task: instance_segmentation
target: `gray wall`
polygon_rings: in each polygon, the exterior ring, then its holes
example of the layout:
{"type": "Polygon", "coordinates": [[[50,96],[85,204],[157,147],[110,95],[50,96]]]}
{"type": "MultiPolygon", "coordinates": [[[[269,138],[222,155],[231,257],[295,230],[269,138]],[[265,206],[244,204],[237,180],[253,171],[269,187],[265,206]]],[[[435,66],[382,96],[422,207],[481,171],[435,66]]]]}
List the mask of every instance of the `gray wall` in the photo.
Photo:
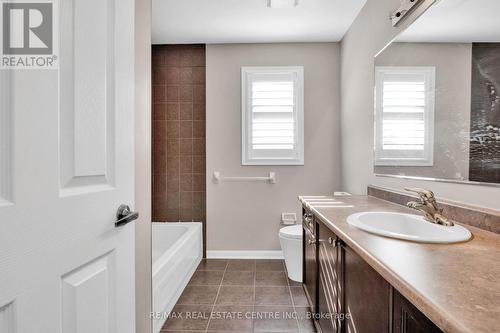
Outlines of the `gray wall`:
{"type": "MultiPolygon", "coordinates": [[[[367,185],[371,184],[399,189],[406,186],[417,186],[433,189],[438,197],[461,202],[465,202],[498,209],[498,198],[500,194],[500,188],[484,186],[454,184],[375,177],[373,171],[373,104],[374,56],[397,35],[406,24],[399,28],[392,28],[388,15],[401,4],[399,0],[367,0],[366,4],[358,16],[341,43],[341,94],[342,172],[343,189],[358,194],[365,194],[367,185]]],[[[430,1],[424,1],[422,5],[427,6],[430,1]]],[[[416,11],[413,16],[419,15],[421,11],[416,11]]]]}
{"type": "Polygon", "coordinates": [[[278,234],[282,212],[295,212],[300,220],[301,210],[296,196],[300,194],[320,195],[329,194],[340,188],[339,83],[339,43],[312,43],[308,44],[259,44],[207,45],[207,132],[207,250],[280,250],[278,234]],[[267,66],[303,65],[305,72],[305,166],[241,166],[241,125],[240,72],[241,66],[267,66]],[[211,180],[214,170],[229,176],[264,176],[270,171],[277,171],[278,183],[273,185],[258,183],[229,183],[213,184],[211,180]]]}
{"type": "Polygon", "coordinates": [[[375,58],[376,66],[431,66],[436,68],[434,126],[434,165],[423,167],[379,166],[375,167],[375,172],[383,174],[403,174],[409,176],[415,176],[452,179],[468,178],[469,172],[469,142],[470,132],[471,84],[472,44],[460,43],[393,43],[375,58]]]}
{"type": "Polygon", "coordinates": [[[135,265],[136,273],[135,277],[136,289],[136,332],[146,333],[151,332],[151,323],[150,316],[152,299],[151,290],[152,277],[151,266],[151,0],[135,0],[135,7],[135,209],[140,212],[140,219],[135,222],[135,265]]]}

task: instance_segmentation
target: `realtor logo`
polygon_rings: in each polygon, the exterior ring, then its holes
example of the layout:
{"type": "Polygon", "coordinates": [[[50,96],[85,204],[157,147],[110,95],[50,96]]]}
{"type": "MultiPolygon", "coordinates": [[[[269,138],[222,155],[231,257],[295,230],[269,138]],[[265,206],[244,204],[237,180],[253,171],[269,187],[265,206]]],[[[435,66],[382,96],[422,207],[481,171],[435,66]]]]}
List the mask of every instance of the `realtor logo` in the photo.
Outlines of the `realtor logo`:
{"type": "Polygon", "coordinates": [[[0,68],[39,69],[56,68],[57,62],[57,55],[55,54],[54,35],[55,31],[54,12],[54,5],[53,1],[35,2],[8,1],[2,3],[2,55],[0,68]]]}

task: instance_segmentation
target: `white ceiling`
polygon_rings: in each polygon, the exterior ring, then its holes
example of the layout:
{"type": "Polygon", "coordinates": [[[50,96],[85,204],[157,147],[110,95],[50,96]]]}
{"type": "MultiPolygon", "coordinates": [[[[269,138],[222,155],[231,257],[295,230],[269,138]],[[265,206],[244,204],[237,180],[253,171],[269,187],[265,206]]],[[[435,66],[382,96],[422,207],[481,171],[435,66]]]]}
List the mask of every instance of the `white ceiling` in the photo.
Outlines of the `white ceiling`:
{"type": "Polygon", "coordinates": [[[427,10],[421,17],[397,38],[397,41],[412,42],[500,42],[500,0],[441,0],[432,7],[427,10]]]}
{"type": "Polygon", "coordinates": [[[298,7],[281,9],[271,9],[267,7],[267,0],[153,0],[153,44],[224,43],[256,43],[279,42],[315,42],[340,41],[364,4],[367,0],[299,0],[298,7]]]}

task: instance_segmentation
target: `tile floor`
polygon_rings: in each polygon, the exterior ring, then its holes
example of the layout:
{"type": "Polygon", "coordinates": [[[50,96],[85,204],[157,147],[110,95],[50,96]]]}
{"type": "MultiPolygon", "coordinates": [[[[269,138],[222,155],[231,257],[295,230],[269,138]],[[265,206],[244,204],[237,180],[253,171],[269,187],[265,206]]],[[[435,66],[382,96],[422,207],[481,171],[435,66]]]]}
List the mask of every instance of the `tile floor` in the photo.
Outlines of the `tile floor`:
{"type": "Polygon", "coordinates": [[[305,333],[316,332],[312,321],[307,319],[308,303],[301,285],[287,278],[285,266],[283,260],[225,260],[209,259],[203,260],[175,306],[170,317],[162,328],[162,332],[178,333],[223,332],[227,333],[252,332],[269,333],[273,332],[290,333],[294,332],[305,333]]]}

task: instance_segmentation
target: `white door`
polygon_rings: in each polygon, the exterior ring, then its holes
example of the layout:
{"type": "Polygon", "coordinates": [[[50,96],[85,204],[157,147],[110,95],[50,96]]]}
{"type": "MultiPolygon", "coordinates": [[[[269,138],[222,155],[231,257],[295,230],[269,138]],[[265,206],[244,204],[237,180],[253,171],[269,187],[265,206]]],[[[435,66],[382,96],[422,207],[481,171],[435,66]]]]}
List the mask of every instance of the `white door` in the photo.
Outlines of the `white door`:
{"type": "Polygon", "coordinates": [[[0,333],[68,333],[131,332],[135,331],[134,280],[134,223],[115,228],[116,211],[120,204],[134,205],[134,135],[133,130],[134,108],[134,0],[59,0],[59,31],[57,35],[60,45],[59,70],[0,70],[0,333]]]}

